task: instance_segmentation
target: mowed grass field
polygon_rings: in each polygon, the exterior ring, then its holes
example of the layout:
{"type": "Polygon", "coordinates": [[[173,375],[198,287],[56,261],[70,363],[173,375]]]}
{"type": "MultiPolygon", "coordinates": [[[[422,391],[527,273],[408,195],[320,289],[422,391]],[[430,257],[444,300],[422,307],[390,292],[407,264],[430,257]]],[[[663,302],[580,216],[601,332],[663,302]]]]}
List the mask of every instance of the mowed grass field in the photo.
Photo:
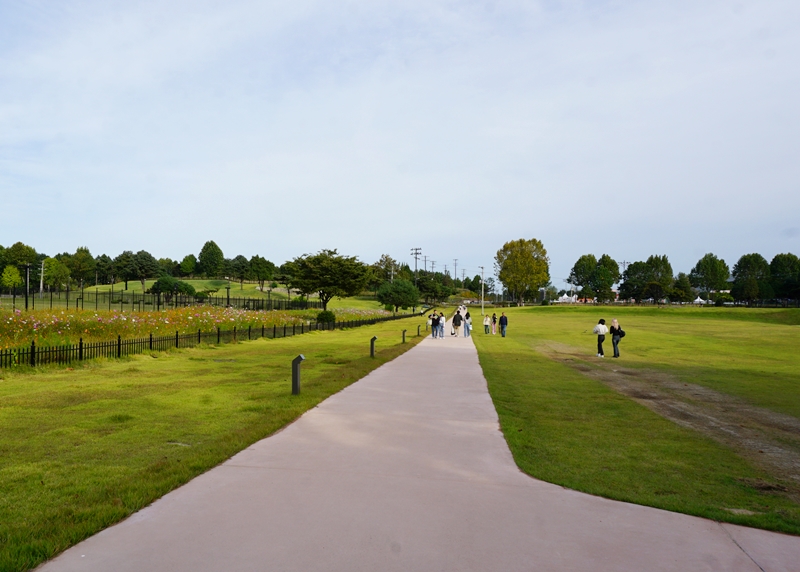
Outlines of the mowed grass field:
{"type": "Polygon", "coordinates": [[[506,439],[520,468],[534,477],[600,496],[741,524],[800,534],[800,489],[796,462],[800,455],[800,310],[680,308],[534,307],[508,310],[509,322],[508,337],[485,335],[479,326],[473,336],[506,439]],[[589,333],[600,318],[618,318],[627,335],[621,342],[621,359],[614,359],[609,335],[605,345],[606,359],[596,358],[596,336],[589,333]]]}
{"type": "MultiPolygon", "coordinates": [[[[208,290],[216,290],[215,296],[226,296],[226,287],[230,285],[230,296],[234,298],[238,297],[257,298],[268,298],[267,291],[262,292],[257,283],[247,283],[241,284],[235,281],[204,279],[184,279],[179,279],[193,286],[197,292],[208,290]]],[[[286,287],[280,285],[271,291],[269,297],[277,300],[287,298],[286,287]]],[[[142,293],[142,283],[137,280],[130,280],[128,284],[127,292],[142,293]]],[[[112,290],[112,285],[98,285],[84,288],[85,292],[107,292],[112,290]]],[[[113,285],[113,292],[125,291],[125,282],[120,282],[113,285]]],[[[156,280],[146,280],[145,285],[145,290],[149,289],[156,280]]],[[[76,294],[73,290],[72,297],[74,298],[76,294]]]]}
{"type": "Polygon", "coordinates": [[[289,423],[310,408],[410,348],[422,338],[414,338],[417,324],[424,326],[424,318],[410,318],[350,330],[315,332],[294,337],[197,348],[138,356],[120,360],[90,362],[74,369],[0,371],[0,571],[26,570],[126,516],[289,423]],[[291,396],[291,358],[304,353],[301,396],[291,396]],[[378,335],[376,359],[369,358],[369,338],[378,335]],[[408,344],[401,344],[401,330],[408,329],[408,344]]]}

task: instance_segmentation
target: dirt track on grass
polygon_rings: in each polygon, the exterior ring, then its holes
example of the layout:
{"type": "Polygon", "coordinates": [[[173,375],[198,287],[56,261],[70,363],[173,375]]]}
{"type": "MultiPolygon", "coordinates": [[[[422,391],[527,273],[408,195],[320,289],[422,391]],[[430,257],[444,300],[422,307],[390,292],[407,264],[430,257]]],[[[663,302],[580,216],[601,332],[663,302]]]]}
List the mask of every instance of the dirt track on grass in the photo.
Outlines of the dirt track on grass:
{"type": "Polygon", "coordinates": [[[654,370],[627,368],[614,359],[601,360],[590,358],[574,347],[550,342],[535,348],[547,356],[599,381],[679,425],[693,429],[737,450],[740,454],[783,483],[746,483],[765,490],[782,490],[800,502],[800,419],[749,404],[742,400],[696,384],[686,383],[666,373],[654,370]]]}

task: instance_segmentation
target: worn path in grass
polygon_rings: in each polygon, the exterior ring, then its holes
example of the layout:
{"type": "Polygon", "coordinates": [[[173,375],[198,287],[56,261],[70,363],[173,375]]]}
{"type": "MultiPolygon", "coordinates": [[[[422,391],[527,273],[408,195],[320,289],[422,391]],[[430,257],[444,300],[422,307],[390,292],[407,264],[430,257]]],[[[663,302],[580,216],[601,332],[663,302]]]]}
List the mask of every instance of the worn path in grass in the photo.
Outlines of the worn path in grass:
{"type": "Polygon", "coordinates": [[[259,442],[119,524],[70,549],[41,568],[42,572],[84,571],[313,570],[523,570],[574,571],[666,570],[789,571],[800,561],[800,538],[594,497],[533,479],[518,471],[498,425],[498,420],[471,340],[447,337],[443,340],[428,340],[317,406],[281,432],[259,442]]]}

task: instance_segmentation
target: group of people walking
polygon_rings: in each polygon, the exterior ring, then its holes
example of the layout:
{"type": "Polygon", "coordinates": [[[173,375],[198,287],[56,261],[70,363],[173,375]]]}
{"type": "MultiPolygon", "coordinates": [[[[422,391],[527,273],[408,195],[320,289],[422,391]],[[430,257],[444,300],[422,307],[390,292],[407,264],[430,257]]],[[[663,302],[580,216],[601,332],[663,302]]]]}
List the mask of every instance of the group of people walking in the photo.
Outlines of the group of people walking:
{"type": "Polygon", "coordinates": [[[612,324],[610,329],[605,325],[606,323],[605,319],[600,319],[598,323],[594,328],[593,333],[597,335],[597,357],[604,358],[603,344],[605,340],[605,336],[610,333],[612,337],[612,344],[614,353],[613,358],[620,358],[619,347],[619,343],[625,335],[625,331],[621,327],[617,319],[612,319],[612,324]]]}
{"type": "MultiPolygon", "coordinates": [[[[469,311],[466,307],[462,305],[457,310],[452,319],[451,335],[457,337],[461,335],[461,330],[463,326],[464,337],[470,337],[472,328],[472,319],[469,311]]],[[[508,319],[503,311],[499,319],[494,312],[491,317],[487,314],[484,315],[483,323],[485,334],[496,334],[498,324],[499,324],[502,337],[506,337],[506,331],[508,323],[508,319]]],[[[428,324],[431,328],[433,338],[444,338],[444,332],[447,320],[446,314],[442,311],[438,313],[434,311],[428,318],[428,324]]]]}

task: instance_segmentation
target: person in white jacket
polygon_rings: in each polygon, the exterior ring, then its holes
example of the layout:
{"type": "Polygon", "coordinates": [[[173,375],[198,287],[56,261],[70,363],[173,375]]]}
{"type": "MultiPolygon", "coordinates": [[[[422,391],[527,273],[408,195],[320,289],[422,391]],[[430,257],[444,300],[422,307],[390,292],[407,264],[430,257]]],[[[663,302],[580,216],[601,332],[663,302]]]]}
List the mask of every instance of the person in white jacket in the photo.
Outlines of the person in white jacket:
{"type": "Polygon", "coordinates": [[[600,319],[597,325],[593,328],[593,333],[598,335],[597,342],[597,357],[604,358],[603,343],[605,339],[605,335],[608,333],[608,329],[605,325],[605,319],[600,319]]]}

